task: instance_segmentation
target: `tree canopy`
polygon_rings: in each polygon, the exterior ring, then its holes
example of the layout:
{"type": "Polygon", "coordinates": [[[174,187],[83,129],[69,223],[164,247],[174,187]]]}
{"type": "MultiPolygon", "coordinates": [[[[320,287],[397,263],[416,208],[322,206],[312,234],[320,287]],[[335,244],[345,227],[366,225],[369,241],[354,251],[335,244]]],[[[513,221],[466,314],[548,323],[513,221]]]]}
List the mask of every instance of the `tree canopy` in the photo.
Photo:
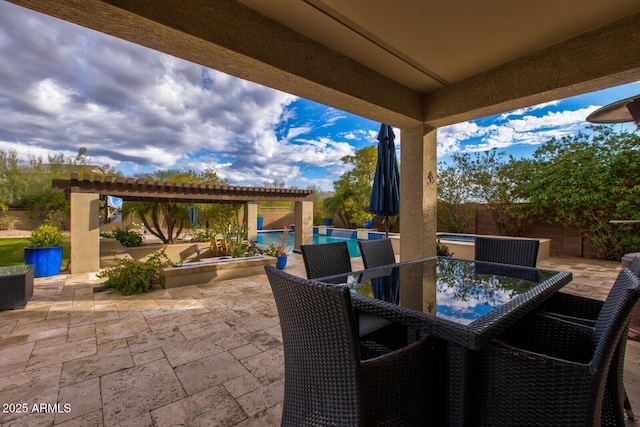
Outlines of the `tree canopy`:
{"type": "Polygon", "coordinates": [[[366,221],[373,218],[373,214],[368,212],[369,201],[371,193],[372,185],[374,179],[377,160],[377,146],[368,146],[358,150],[352,155],[348,155],[341,158],[342,162],[350,169],[341,176],[338,180],[334,181],[334,195],[325,199],[324,204],[326,210],[331,214],[338,213],[346,224],[352,223],[360,227],[366,221]]]}
{"type": "Polygon", "coordinates": [[[51,216],[59,212],[68,212],[69,207],[64,194],[51,192],[52,179],[57,178],[68,179],[73,172],[84,174],[117,174],[116,169],[109,165],[92,165],[85,146],[80,148],[76,157],[67,157],[63,154],[48,155],[46,163],[42,156],[29,156],[27,160],[19,159],[17,150],[0,150],[0,204],[8,207],[26,209],[31,216],[41,221],[47,216],[51,216]]]}
{"type": "Polygon", "coordinates": [[[531,212],[580,231],[591,243],[598,256],[606,259],[619,260],[624,253],[640,250],[640,235],[638,227],[630,224],[611,224],[610,220],[640,219],[640,136],[626,132],[615,133],[611,127],[594,125],[592,134],[580,133],[572,137],[553,138],[534,152],[533,159],[520,161],[518,165],[521,175],[519,189],[523,198],[527,200],[531,212]]]}
{"type": "Polygon", "coordinates": [[[439,219],[448,227],[447,220],[463,228],[468,214],[460,206],[474,201],[487,204],[500,233],[506,235],[520,235],[524,224],[537,219],[559,223],[565,227],[579,230],[589,241],[599,258],[617,260],[625,253],[640,251],[640,226],[629,224],[612,224],[611,220],[640,219],[640,136],[626,132],[617,133],[609,126],[589,126],[591,132],[551,139],[539,147],[530,159],[506,158],[495,150],[472,154],[467,153],[453,156],[453,165],[441,165],[438,177],[439,219]]]}
{"type": "Polygon", "coordinates": [[[474,218],[474,212],[473,203],[485,203],[495,222],[498,232],[503,235],[519,236],[522,232],[523,224],[517,203],[522,200],[517,190],[518,170],[518,163],[511,157],[505,159],[505,153],[495,149],[483,152],[457,154],[452,156],[452,164],[448,165],[440,162],[438,173],[438,217],[442,224],[451,232],[467,232],[471,230],[474,218]]]}

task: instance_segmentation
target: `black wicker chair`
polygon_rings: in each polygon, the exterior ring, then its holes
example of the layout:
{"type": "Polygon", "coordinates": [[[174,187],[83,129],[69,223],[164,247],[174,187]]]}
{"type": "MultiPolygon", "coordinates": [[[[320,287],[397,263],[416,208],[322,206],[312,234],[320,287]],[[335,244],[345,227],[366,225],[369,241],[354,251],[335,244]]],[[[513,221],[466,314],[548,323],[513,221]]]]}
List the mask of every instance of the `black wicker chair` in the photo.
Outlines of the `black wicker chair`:
{"type": "Polygon", "coordinates": [[[539,241],[534,239],[516,239],[494,238],[477,236],[475,240],[475,260],[482,261],[531,267],[536,267],[539,241]]]}
{"type": "Polygon", "coordinates": [[[640,277],[640,256],[635,256],[630,265],[629,268],[636,276],[640,277]]]}
{"type": "Polygon", "coordinates": [[[381,266],[394,264],[396,263],[395,256],[391,241],[388,237],[383,239],[367,240],[359,240],[358,243],[362,257],[365,269],[381,266]]]}
{"type": "MultiPolygon", "coordinates": [[[[348,247],[346,242],[336,242],[334,243],[301,245],[301,250],[308,279],[314,279],[347,273],[352,271],[348,247]]],[[[360,337],[370,335],[378,332],[383,328],[392,326],[392,322],[382,318],[366,313],[357,312],[357,321],[360,337]]],[[[406,334],[405,329],[396,331],[401,334],[406,334]]]]}
{"type": "Polygon", "coordinates": [[[486,346],[475,355],[472,401],[469,414],[474,426],[565,426],[600,426],[603,403],[609,368],[616,353],[620,339],[628,330],[632,311],[640,296],[640,282],[628,269],[623,269],[616,280],[616,284],[603,306],[594,327],[584,325],[541,314],[528,316],[509,330],[496,341],[486,346]]]}
{"type": "Polygon", "coordinates": [[[277,306],[282,331],[285,365],[285,385],[282,420],[281,426],[414,426],[425,425],[429,409],[445,391],[441,383],[428,383],[428,369],[438,364],[429,355],[435,354],[435,346],[431,339],[424,337],[400,349],[382,347],[378,343],[359,340],[348,287],[303,279],[271,267],[265,267],[277,306]]]}
{"type": "MultiPolygon", "coordinates": [[[[621,338],[616,352],[613,358],[608,377],[602,412],[602,426],[625,426],[625,412],[628,419],[636,419],[624,387],[624,362],[626,350],[627,334],[624,334],[621,338]]],[[[557,317],[561,319],[590,326],[594,326],[601,313],[605,301],[602,301],[565,293],[558,293],[548,300],[540,309],[544,314],[557,317]]],[[[628,269],[640,279],[640,256],[636,256],[628,269]]],[[[616,282],[610,293],[620,292],[616,287],[623,286],[623,283],[616,282]]]]}
{"type": "Polygon", "coordinates": [[[301,245],[301,250],[308,279],[313,279],[341,274],[351,272],[352,268],[347,243],[345,242],[337,242],[333,243],[301,245]]]}

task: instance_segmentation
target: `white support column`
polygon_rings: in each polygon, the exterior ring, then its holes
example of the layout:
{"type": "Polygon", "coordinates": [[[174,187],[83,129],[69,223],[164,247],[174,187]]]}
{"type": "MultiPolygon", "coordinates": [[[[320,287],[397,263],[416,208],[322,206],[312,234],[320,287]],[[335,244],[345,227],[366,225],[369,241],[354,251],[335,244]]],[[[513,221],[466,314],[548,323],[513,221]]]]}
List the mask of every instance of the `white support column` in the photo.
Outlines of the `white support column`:
{"type": "Polygon", "coordinates": [[[248,203],[244,205],[244,224],[248,227],[248,232],[247,239],[251,241],[257,241],[257,221],[258,205],[253,203],[248,203]]]}
{"type": "Polygon", "coordinates": [[[402,261],[423,258],[436,255],[437,211],[437,196],[436,173],[437,160],[436,139],[436,130],[420,124],[414,126],[402,127],[401,132],[401,148],[400,235],[400,257],[402,261]]]}
{"type": "Polygon", "coordinates": [[[295,202],[295,249],[299,250],[302,244],[309,244],[313,243],[313,202],[307,201],[302,201],[300,202],[295,202]]]}
{"type": "Polygon", "coordinates": [[[70,266],[72,274],[98,272],[100,269],[100,251],[99,232],[100,206],[98,194],[90,193],[71,193],[70,200],[71,213],[70,216],[71,243],[70,266]]]}

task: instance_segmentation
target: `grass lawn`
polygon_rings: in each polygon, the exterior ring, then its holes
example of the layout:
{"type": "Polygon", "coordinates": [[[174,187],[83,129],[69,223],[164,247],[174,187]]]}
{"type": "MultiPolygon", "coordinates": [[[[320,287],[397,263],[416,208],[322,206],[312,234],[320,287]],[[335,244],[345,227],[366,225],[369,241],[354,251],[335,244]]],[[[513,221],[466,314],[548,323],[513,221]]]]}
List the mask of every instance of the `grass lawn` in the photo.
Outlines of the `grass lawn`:
{"type": "MultiPolygon", "coordinates": [[[[24,265],[24,248],[30,245],[28,238],[0,238],[0,266],[24,265]]],[[[66,270],[70,260],[70,237],[66,236],[63,239],[63,251],[62,270],[66,270]]]]}

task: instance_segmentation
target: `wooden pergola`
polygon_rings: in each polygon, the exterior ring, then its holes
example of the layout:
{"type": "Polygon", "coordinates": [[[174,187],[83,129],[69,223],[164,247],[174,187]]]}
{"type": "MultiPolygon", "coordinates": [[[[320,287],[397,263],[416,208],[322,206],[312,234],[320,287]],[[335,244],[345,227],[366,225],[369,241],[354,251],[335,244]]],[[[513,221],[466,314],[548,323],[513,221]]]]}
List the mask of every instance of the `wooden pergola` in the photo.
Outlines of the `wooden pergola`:
{"type": "Polygon", "coordinates": [[[223,185],[180,183],[167,181],[96,175],[92,177],[87,174],[72,173],[70,180],[56,179],[52,180],[52,188],[54,192],[76,193],[98,193],[103,198],[108,195],[119,197],[126,201],[163,202],[196,203],[247,203],[259,201],[283,201],[290,202],[313,201],[317,198],[314,191],[310,190],[288,189],[223,185]]]}
{"type": "Polygon", "coordinates": [[[316,198],[315,192],[311,190],[286,189],[185,183],[107,176],[72,173],[71,179],[53,179],[52,184],[53,192],[64,192],[71,203],[71,273],[85,273],[98,271],[100,263],[99,234],[100,199],[104,199],[108,196],[115,196],[127,201],[190,203],[233,203],[244,204],[244,221],[249,230],[248,239],[255,240],[257,236],[257,227],[251,226],[257,223],[257,201],[286,201],[295,203],[295,247],[312,242],[313,226],[313,202],[316,198]]]}

